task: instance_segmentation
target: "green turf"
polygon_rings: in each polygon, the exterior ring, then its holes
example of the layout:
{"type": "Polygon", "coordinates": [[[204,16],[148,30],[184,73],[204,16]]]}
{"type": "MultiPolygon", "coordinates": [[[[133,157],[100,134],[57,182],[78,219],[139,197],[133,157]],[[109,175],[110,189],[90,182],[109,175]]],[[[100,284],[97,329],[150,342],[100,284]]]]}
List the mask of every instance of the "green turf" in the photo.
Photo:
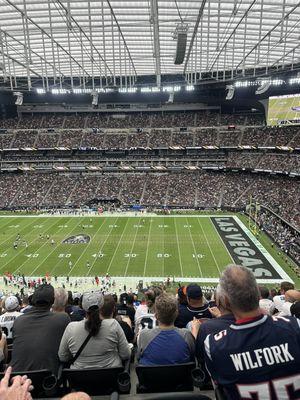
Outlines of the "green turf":
{"type": "Polygon", "coordinates": [[[292,109],[293,107],[300,106],[300,98],[299,94],[294,96],[282,96],[271,98],[269,98],[267,124],[271,126],[276,126],[282,121],[298,119],[300,118],[300,112],[292,109]]]}
{"type": "MultiPolygon", "coordinates": [[[[28,276],[44,276],[47,272],[52,276],[93,276],[108,273],[113,276],[162,277],[170,276],[181,277],[217,278],[226,265],[232,261],[230,256],[209,217],[199,216],[177,216],[139,217],[117,216],[81,217],[40,217],[36,216],[28,217],[22,215],[15,217],[0,217],[0,275],[8,271],[22,273],[28,276]],[[61,242],[68,237],[76,234],[86,234],[90,236],[90,242],[86,244],[65,244],[61,242]],[[18,233],[28,244],[28,248],[21,244],[16,251],[13,244],[18,233]],[[55,241],[55,245],[51,245],[51,238],[55,241]],[[69,260],[73,262],[70,270],[69,260]],[[40,239],[40,233],[45,237],[40,239]],[[45,238],[48,233],[50,239],[45,238]],[[90,269],[86,266],[90,262],[90,269]]],[[[284,266],[283,260],[278,260],[280,264],[284,266]]]]}

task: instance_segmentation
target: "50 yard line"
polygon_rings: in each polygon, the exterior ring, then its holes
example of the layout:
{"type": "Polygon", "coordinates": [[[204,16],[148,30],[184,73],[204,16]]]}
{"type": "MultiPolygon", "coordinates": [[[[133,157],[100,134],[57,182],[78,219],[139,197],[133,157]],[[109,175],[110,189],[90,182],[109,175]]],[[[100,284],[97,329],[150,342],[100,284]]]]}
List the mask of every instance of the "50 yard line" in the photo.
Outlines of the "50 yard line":
{"type": "MultiPolygon", "coordinates": [[[[54,247],[53,249],[41,263],[31,272],[30,276],[32,276],[35,271],[42,266],[52,253],[53,255],[54,251],[56,251],[61,244],[60,240],[54,247]]],[[[78,224],[75,225],[71,230],[64,234],[66,235],[70,235],[79,225],[83,219],[84,218],[81,218],[78,224]]],[[[60,262],[59,260],[56,265],[55,264],[49,273],[51,275],[53,275],[54,272],[60,262]]],[[[55,235],[63,229],[65,229],[62,227],[58,229],[54,234],[55,235]]],[[[69,223],[72,219],[72,217],[70,217],[67,221],[66,223],[69,223]]],[[[64,216],[63,218],[65,218],[64,216]]]]}
{"type": "MultiPolygon", "coordinates": [[[[79,261],[82,257],[87,251],[92,243],[92,238],[94,239],[102,227],[106,220],[105,218],[104,218],[98,229],[96,231],[92,236],[89,243],[81,254],[77,259],[70,270],[68,274],[69,277],[71,273],[79,261]]],[[[93,263],[92,263],[90,268],[89,269],[89,273],[93,266],[93,263]]],[[[96,261],[97,257],[96,255],[94,262],[96,261]]]]}

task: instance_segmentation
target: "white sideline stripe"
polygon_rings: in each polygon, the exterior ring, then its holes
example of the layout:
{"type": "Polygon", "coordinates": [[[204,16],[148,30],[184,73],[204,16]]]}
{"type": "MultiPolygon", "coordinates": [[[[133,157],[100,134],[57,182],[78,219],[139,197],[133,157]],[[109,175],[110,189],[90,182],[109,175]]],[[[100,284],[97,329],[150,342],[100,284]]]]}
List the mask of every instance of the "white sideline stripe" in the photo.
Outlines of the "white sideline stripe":
{"type": "MultiPolygon", "coordinates": [[[[274,268],[279,274],[280,275],[282,279],[277,281],[281,282],[283,280],[287,280],[294,283],[292,279],[290,277],[277,262],[265,248],[259,241],[237,216],[233,216],[234,219],[237,223],[243,230],[245,233],[254,244],[258,250],[262,253],[274,268]]],[[[273,279],[272,281],[271,279],[266,281],[267,282],[273,283],[273,279]]],[[[260,282],[259,278],[257,281],[260,282]]]]}
{"type": "Polygon", "coordinates": [[[203,215],[199,214],[176,214],[166,215],[160,214],[162,215],[154,214],[142,214],[142,217],[139,215],[135,215],[123,213],[118,213],[106,214],[104,213],[100,215],[91,215],[87,213],[86,214],[80,215],[65,214],[57,215],[49,215],[45,214],[33,215],[23,215],[21,214],[16,216],[14,215],[0,215],[0,218],[59,218],[65,217],[80,218],[88,217],[93,218],[114,218],[118,217],[137,218],[183,218],[189,217],[197,218],[220,217],[220,216],[225,217],[235,217],[235,214],[207,214],[203,215]]]}
{"type": "MultiPolygon", "coordinates": [[[[152,276],[125,276],[127,277],[122,276],[118,276],[110,275],[111,279],[119,279],[123,281],[127,279],[133,280],[137,282],[140,280],[144,280],[158,282],[162,282],[166,280],[166,277],[158,276],[150,277],[152,276]]],[[[174,277],[174,282],[188,282],[211,283],[219,283],[219,278],[210,278],[188,277],[174,277]]],[[[282,279],[257,279],[256,281],[260,284],[278,284],[282,282],[282,279]]],[[[78,276],[74,276],[69,278],[75,281],[80,279],[84,281],[86,279],[91,277],[84,276],[80,277],[78,276]]],[[[26,279],[37,279],[41,276],[31,277],[33,276],[26,276],[26,279]]],[[[58,280],[65,280],[67,276],[58,276],[58,280]]],[[[0,277],[0,282],[3,283],[3,277],[0,277]]],[[[171,277],[173,281],[173,277],[171,276],[171,277]]]]}

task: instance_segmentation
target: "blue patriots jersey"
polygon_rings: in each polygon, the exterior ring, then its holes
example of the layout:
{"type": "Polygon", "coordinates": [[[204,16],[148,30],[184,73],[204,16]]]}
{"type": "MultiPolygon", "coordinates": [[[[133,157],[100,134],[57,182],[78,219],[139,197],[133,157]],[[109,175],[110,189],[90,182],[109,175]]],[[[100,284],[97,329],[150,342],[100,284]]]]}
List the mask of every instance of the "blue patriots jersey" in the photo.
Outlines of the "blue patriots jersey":
{"type": "Polygon", "coordinates": [[[213,381],[225,390],[227,400],[293,400],[300,399],[300,320],[293,317],[272,317],[264,315],[255,318],[231,324],[228,328],[215,334],[208,335],[204,342],[205,350],[205,361],[213,381]]]}

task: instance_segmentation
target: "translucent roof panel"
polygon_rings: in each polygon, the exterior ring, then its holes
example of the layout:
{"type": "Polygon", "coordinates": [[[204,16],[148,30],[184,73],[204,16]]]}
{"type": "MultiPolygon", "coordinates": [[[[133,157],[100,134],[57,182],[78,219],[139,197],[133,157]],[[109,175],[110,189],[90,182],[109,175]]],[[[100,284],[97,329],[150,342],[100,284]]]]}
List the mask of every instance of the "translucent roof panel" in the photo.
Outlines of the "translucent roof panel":
{"type": "Polygon", "coordinates": [[[217,78],[219,71],[232,71],[265,67],[281,66],[300,62],[300,4],[298,0],[179,0],[175,1],[155,0],[126,1],[120,0],[85,0],[81,1],[65,0],[0,0],[0,73],[3,80],[14,84],[14,77],[26,77],[30,86],[32,79],[44,81],[48,78],[53,78],[61,83],[67,78],[80,78],[80,82],[84,83],[101,76],[102,84],[132,85],[140,75],[155,75],[158,83],[162,74],[180,74],[194,76],[198,79],[207,72],[214,73],[217,78]],[[181,65],[174,65],[177,41],[173,33],[182,26],[187,29],[187,41],[185,57],[181,65]]]}

